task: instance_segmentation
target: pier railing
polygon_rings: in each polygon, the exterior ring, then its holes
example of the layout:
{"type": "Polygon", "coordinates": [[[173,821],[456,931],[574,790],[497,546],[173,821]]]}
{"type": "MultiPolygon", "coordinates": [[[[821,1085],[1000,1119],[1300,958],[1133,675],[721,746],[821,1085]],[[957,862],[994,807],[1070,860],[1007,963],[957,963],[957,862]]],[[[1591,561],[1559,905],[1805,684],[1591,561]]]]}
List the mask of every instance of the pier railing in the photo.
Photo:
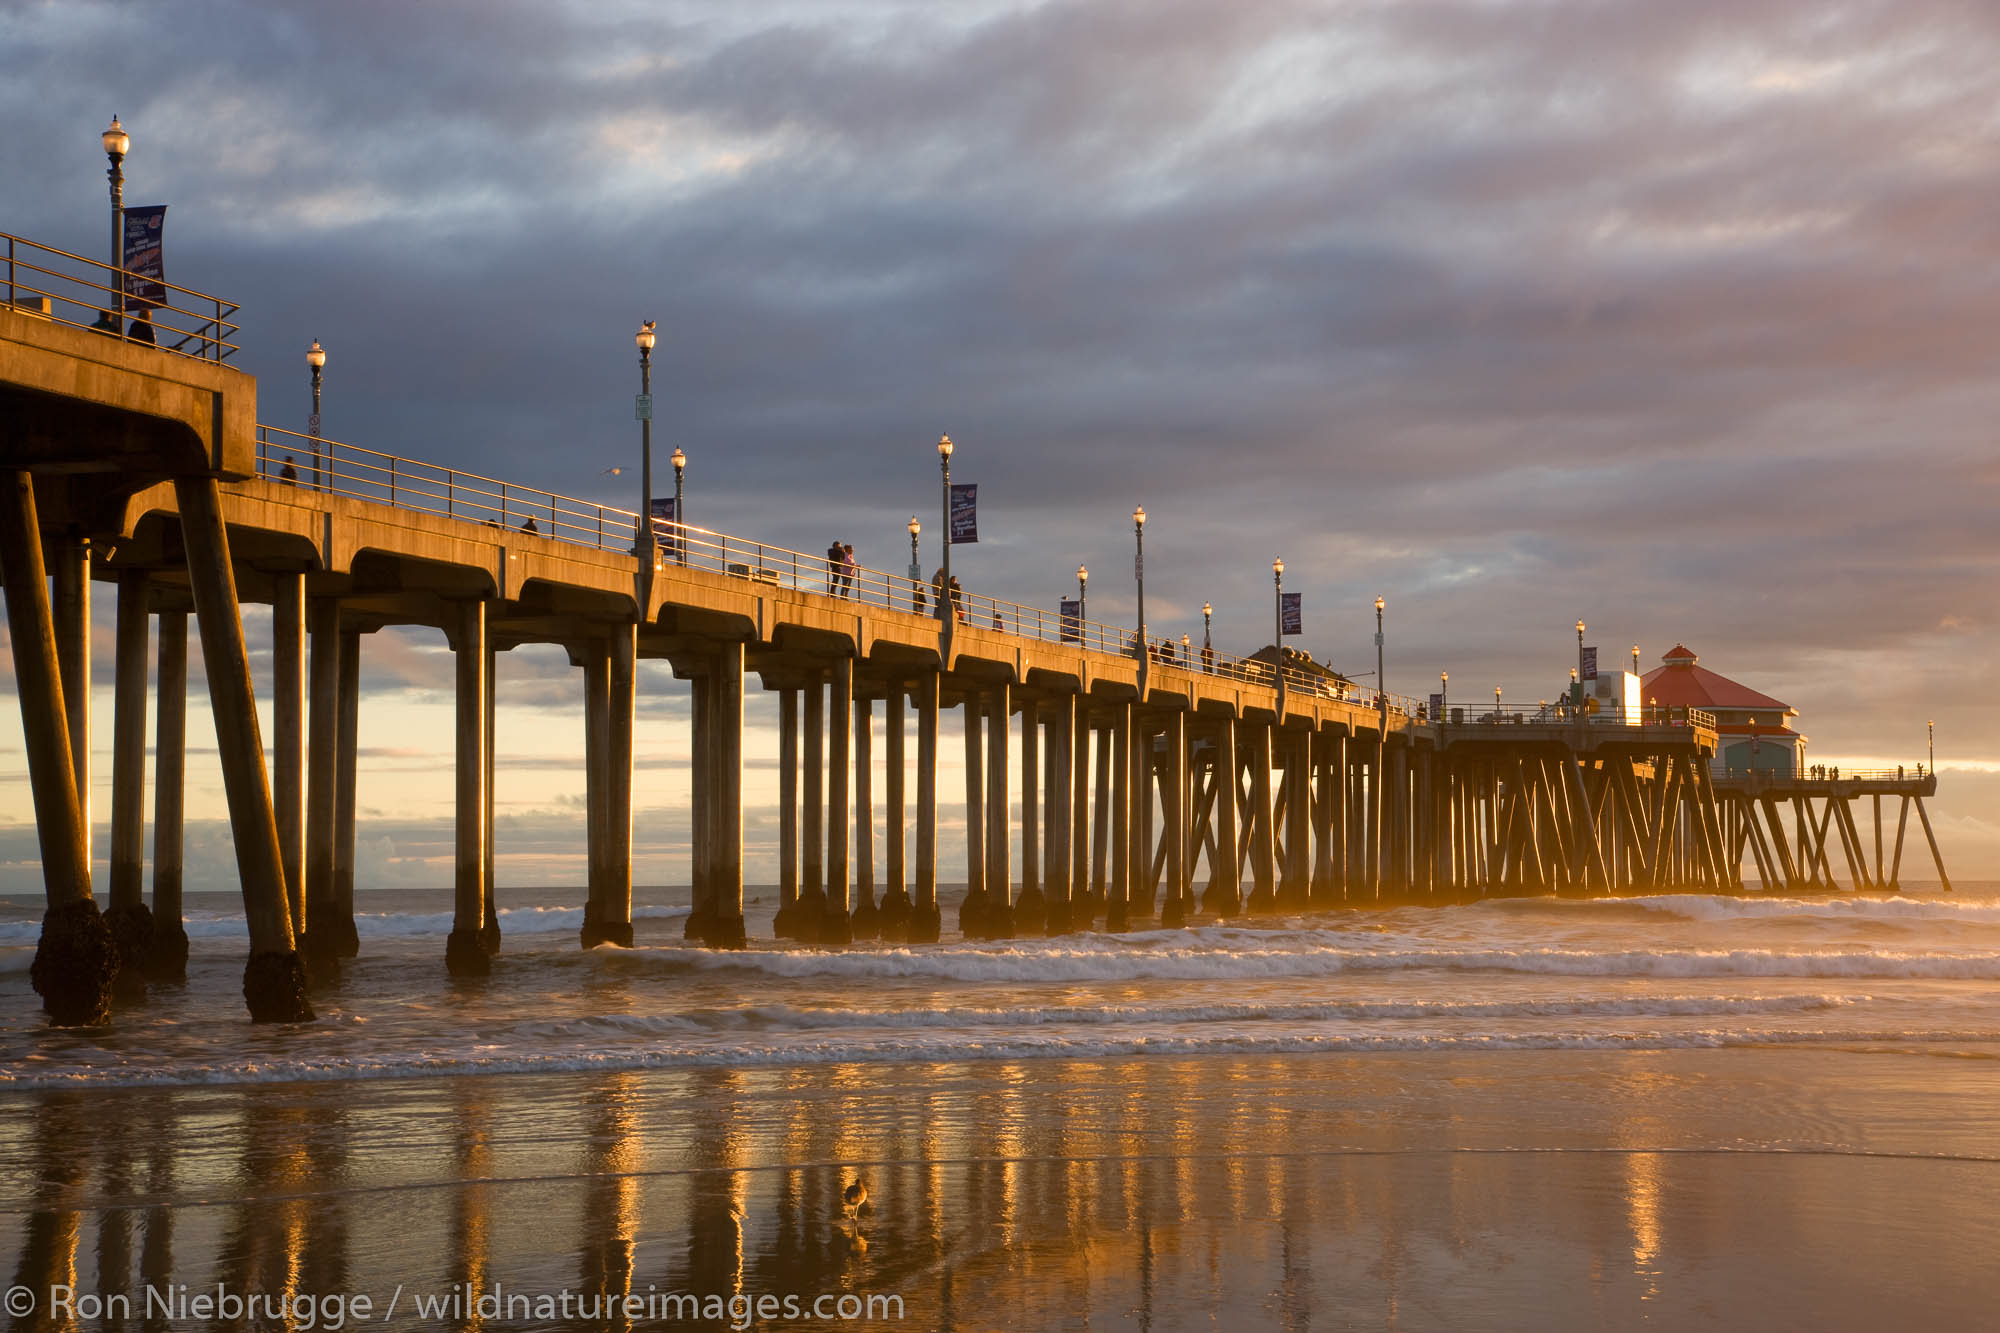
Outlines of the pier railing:
{"type": "Polygon", "coordinates": [[[1464,704],[1447,701],[1445,723],[1454,726],[1573,726],[1578,725],[1605,726],[1688,727],[1714,729],[1716,720],[1712,712],[1700,709],[1652,705],[1633,708],[1580,709],[1561,701],[1526,704],[1464,704]]]}
{"type": "Polygon", "coordinates": [[[1904,781],[1923,781],[1936,775],[1932,769],[1920,762],[1906,767],[1857,769],[1811,765],[1798,772],[1786,773],[1730,765],[1722,760],[1711,761],[1711,776],[1716,779],[1760,780],[1790,784],[1815,783],[1828,784],[1858,782],[1874,783],[1904,781]]]}
{"type": "Polygon", "coordinates": [[[218,297],[151,278],[0,231],[6,250],[7,304],[18,313],[133,340],[130,333],[141,310],[149,310],[153,344],[162,350],[222,364],[236,353],[239,325],[232,320],[239,307],[218,297]],[[142,283],[164,289],[164,301],[136,297],[142,283]],[[121,311],[127,327],[119,328],[121,311]]]}
{"type": "MultiPolygon", "coordinates": [[[[473,522],[599,550],[637,555],[641,531],[638,512],[273,426],[258,426],[256,467],[263,478],[313,491],[473,522]]],[[[937,582],[859,565],[837,565],[830,556],[658,519],[654,524],[657,567],[697,569],[793,591],[836,597],[879,608],[937,616],[941,591],[937,582]]],[[[1138,631],[961,589],[948,595],[961,624],[1128,657],[1140,653],[1138,631]]],[[[1277,682],[1270,660],[1240,657],[1148,634],[1146,648],[1155,664],[1267,687],[1277,682]]],[[[1294,659],[1283,663],[1284,688],[1295,696],[1338,699],[1376,710],[1385,699],[1392,719],[1425,720],[1425,702],[1333,678],[1294,659]]]]}

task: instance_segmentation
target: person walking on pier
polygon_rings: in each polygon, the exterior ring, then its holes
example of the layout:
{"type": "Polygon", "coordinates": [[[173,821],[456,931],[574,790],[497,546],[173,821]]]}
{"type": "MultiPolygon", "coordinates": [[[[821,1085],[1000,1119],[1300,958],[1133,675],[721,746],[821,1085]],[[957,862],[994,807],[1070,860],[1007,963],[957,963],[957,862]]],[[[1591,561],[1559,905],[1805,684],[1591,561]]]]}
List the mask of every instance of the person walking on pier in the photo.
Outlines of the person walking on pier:
{"type": "Polygon", "coordinates": [[[279,483],[289,486],[296,486],[298,482],[298,475],[293,456],[287,454],[279,471],[279,483]]]}
{"type": "Polygon", "coordinates": [[[827,577],[827,593],[831,596],[841,596],[842,578],[844,567],[844,552],[842,543],[837,540],[831,543],[826,553],[827,577]]]}
{"type": "Polygon", "coordinates": [[[851,598],[854,594],[858,564],[855,558],[853,544],[841,544],[841,569],[842,595],[851,598]]]}
{"type": "Polygon", "coordinates": [[[141,306],[137,317],[130,324],[127,335],[130,341],[157,346],[156,330],[150,315],[150,307],[141,306]]]}

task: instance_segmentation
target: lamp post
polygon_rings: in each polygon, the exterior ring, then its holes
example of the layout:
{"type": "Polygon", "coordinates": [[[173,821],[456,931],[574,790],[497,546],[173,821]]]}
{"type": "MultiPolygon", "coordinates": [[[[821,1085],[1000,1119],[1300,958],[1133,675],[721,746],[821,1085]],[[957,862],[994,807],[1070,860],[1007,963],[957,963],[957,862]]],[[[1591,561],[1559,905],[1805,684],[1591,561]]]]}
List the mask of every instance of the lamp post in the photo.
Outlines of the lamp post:
{"type": "Polygon", "coordinates": [[[650,444],[652,409],[650,389],[650,356],[656,341],[656,321],[646,320],[634,336],[638,348],[642,375],[642,388],[638,409],[642,430],[642,490],[641,533],[638,552],[643,577],[650,581],[656,554],[656,540],[651,512],[652,490],[652,477],[650,444]]]}
{"type": "Polygon", "coordinates": [[[1576,709],[1580,718],[1582,701],[1580,690],[1580,672],[1578,668],[1570,668],[1570,697],[1569,701],[1572,707],[1576,709]]]}
{"type": "Polygon", "coordinates": [[[912,603],[913,612],[922,612],[922,592],[921,569],[919,550],[919,535],[921,531],[921,525],[917,516],[912,515],[906,526],[911,540],[911,559],[909,564],[908,575],[913,584],[912,603]]]}
{"type": "Polygon", "coordinates": [[[1440,705],[1438,722],[1443,723],[1448,717],[1448,671],[1440,671],[1440,705]]]}
{"type": "Polygon", "coordinates": [[[1934,777],[1935,771],[1935,750],[1934,733],[1935,723],[1933,718],[1927,721],[1927,734],[1929,765],[1930,772],[1934,777]]]}
{"type": "Polygon", "coordinates": [[[670,459],[675,475],[674,540],[677,562],[683,566],[687,563],[685,533],[685,519],[683,499],[686,455],[677,445],[670,459]]]}
{"type": "Polygon", "coordinates": [[[1275,557],[1272,565],[1274,576],[1274,648],[1275,652],[1274,665],[1278,672],[1278,680],[1282,685],[1282,577],[1285,567],[1282,557],[1275,557]]]}
{"type": "Polygon", "coordinates": [[[101,141],[110,163],[108,173],[111,213],[111,263],[115,293],[114,300],[117,322],[114,331],[122,335],[124,330],[125,284],[122,269],[122,198],[123,184],[122,161],[129,149],[130,140],[115,114],[110,126],[102,132],[101,141]]]}
{"type": "Polygon", "coordinates": [[[1204,623],[1204,652],[1212,649],[1211,631],[1212,613],[1212,605],[1205,601],[1202,608],[1204,623]]]}
{"type": "Polygon", "coordinates": [[[941,464],[943,520],[941,577],[939,583],[937,616],[946,623],[948,634],[956,617],[955,608],[951,606],[950,546],[951,542],[950,511],[950,461],[955,447],[948,434],[942,434],[936,447],[941,464]]]}
{"type": "Polygon", "coordinates": [[[1640,664],[1640,649],[1638,645],[1634,644],[1631,649],[1631,653],[1633,661],[1633,673],[1636,675],[1640,674],[1639,670],[1640,664]]]}
{"type": "Polygon", "coordinates": [[[1382,733],[1386,738],[1386,728],[1388,707],[1384,686],[1384,641],[1383,622],[1385,599],[1379,595],[1374,602],[1377,624],[1375,642],[1378,652],[1377,686],[1379,718],[1383,729],[1382,733]]]}
{"type": "Polygon", "coordinates": [[[312,440],[313,475],[315,488],[321,488],[321,398],[323,366],[327,355],[316,338],[305,356],[310,370],[312,394],[312,408],[309,420],[309,429],[312,440]]]}
{"type": "Polygon", "coordinates": [[[1180,664],[1185,668],[1192,665],[1191,649],[1191,636],[1184,632],[1181,638],[1181,655],[1180,664]]]}
{"type": "Polygon", "coordinates": [[[1137,506],[1132,514],[1135,531],[1135,579],[1137,595],[1138,659],[1142,664],[1149,660],[1147,644],[1143,588],[1143,531],[1147,516],[1142,506],[1137,506]]]}
{"type": "Polygon", "coordinates": [[[1495,716],[1497,721],[1500,714],[1502,687],[1497,684],[1494,689],[1495,705],[1495,716]]]}
{"type": "Polygon", "coordinates": [[[1575,624],[1578,645],[1577,670],[1573,679],[1580,678],[1583,663],[1584,635],[1586,627],[1584,621],[1580,619],[1575,624]]]}

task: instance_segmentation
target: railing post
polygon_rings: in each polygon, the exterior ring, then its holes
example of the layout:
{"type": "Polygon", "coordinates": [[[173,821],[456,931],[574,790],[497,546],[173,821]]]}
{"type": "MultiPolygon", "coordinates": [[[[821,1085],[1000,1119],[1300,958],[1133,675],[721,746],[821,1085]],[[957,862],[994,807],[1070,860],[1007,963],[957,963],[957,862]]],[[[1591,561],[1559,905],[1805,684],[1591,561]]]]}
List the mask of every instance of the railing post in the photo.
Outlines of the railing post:
{"type": "Polygon", "coordinates": [[[389,492],[388,503],[392,506],[396,504],[397,496],[397,459],[391,456],[389,466],[389,492]]]}
{"type": "Polygon", "coordinates": [[[453,516],[454,493],[453,481],[455,474],[452,470],[447,470],[446,475],[447,509],[447,517],[453,516]]]}

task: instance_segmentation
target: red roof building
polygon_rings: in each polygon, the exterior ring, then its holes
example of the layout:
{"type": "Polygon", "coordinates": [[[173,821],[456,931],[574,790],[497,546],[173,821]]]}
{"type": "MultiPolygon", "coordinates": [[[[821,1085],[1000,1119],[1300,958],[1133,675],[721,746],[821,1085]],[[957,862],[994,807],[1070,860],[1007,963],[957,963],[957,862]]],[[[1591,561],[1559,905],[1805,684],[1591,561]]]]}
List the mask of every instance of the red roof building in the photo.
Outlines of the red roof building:
{"type": "Polygon", "coordinates": [[[1698,656],[1680,643],[1662,658],[1663,665],[1642,677],[1641,688],[1646,702],[1664,707],[1684,707],[1704,710],[1716,716],[1718,737],[1717,761],[1727,769],[1795,773],[1801,771],[1807,738],[1791,727],[1789,720],[1799,715],[1790,705],[1698,665],[1698,656]]]}

